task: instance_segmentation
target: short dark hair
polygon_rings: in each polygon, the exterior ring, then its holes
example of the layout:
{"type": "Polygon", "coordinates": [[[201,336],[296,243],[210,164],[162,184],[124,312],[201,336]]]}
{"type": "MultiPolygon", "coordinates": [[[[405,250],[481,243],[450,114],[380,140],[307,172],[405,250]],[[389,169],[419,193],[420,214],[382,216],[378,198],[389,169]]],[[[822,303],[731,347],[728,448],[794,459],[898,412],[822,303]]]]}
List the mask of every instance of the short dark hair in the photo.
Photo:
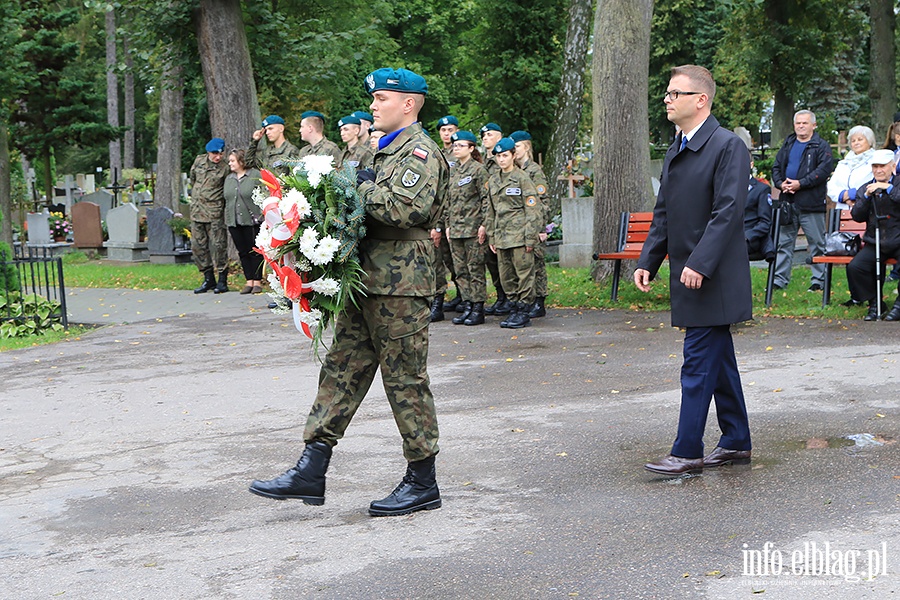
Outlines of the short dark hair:
{"type": "Polygon", "coordinates": [[[704,67],[697,65],[680,65],[672,68],[670,76],[683,75],[690,79],[692,83],[701,89],[697,90],[707,94],[711,105],[716,93],[716,84],[709,70],[704,67]]]}
{"type": "Polygon", "coordinates": [[[242,168],[246,168],[245,155],[245,150],[241,148],[234,148],[229,152],[229,156],[233,155],[242,168]]]}

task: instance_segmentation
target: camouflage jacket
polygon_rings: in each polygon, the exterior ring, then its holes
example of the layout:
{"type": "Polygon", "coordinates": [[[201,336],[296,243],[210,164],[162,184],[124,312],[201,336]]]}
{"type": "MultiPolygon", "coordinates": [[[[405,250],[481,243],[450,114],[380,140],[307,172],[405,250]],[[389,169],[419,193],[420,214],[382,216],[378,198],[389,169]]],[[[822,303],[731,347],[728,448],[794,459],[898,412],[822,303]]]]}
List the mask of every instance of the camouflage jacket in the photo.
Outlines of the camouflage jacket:
{"type": "Polygon", "coordinates": [[[491,151],[485,150],[482,153],[483,160],[483,164],[485,168],[488,172],[489,177],[500,172],[501,170],[494,157],[491,153],[491,151]]]}
{"type": "Polygon", "coordinates": [[[479,227],[484,224],[487,201],[487,188],[488,174],[483,165],[475,160],[470,158],[466,163],[461,163],[451,170],[449,188],[449,203],[442,223],[449,233],[450,239],[458,239],[476,237],[479,227]]]}
{"type": "Polygon", "coordinates": [[[224,193],[224,181],[230,171],[226,159],[216,163],[209,160],[206,152],[196,158],[190,170],[191,198],[191,219],[197,222],[211,222],[221,220],[223,216],[225,202],[224,193]]]}
{"type": "Polygon", "coordinates": [[[267,143],[259,150],[259,145],[265,139],[265,135],[262,140],[258,141],[251,139],[246,153],[245,162],[247,168],[265,169],[279,175],[286,175],[291,173],[291,161],[296,161],[299,157],[299,151],[293,144],[286,140],[280,148],[275,148],[273,144],[267,143]]]}
{"type": "Polygon", "coordinates": [[[428,231],[440,221],[447,201],[449,169],[438,147],[425,133],[420,123],[404,128],[391,143],[376,152],[373,167],[376,177],[374,182],[366,181],[359,186],[359,192],[366,206],[367,220],[367,234],[360,244],[360,263],[366,274],[363,280],[368,294],[427,297],[434,295],[436,288],[434,261],[435,248],[428,231]]]}
{"type": "Polygon", "coordinates": [[[528,160],[521,168],[528,174],[534,184],[544,210],[544,222],[549,222],[551,215],[548,214],[550,205],[549,200],[549,188],[547,179],[540,165],[532,160],[528,160]]]}
{"type": "Polygon", "coordinates": [[[453,152],[452,147],[448,148],[442,148],[441,151],[451,170],[458,165],[458,159],[454,156],[453,152]]]}
{"type": "Polygon", "coordinates": [[[491,244],[500,250],[524,246],[533,247],[539,243],[538,235],[544,228],[543,210],[534,185],[526,173],[518,168],[514,168],[510,173],[500,172],[490,177],[488,184],[489,200],[486,213],[486,228],[491,244]]]}
{"type": "Polygon", "coordinates": [[[366,145],[358,143],[352,148],[347,147],[343,152],[338,167],[349,164],[354,168],[359,170],[371,167],[374,156],[372,150],[366,145]]]}
{"type": "Polygon", "coordinates": [[[340,164],[342,153],[341,149],[334,143],[324,137],[317,144],[313,145],[309,144],[300,149],[298,156],[300,158],[311,155],[331,155],[334,159],[334,165],[337,166],[340,164]]]}

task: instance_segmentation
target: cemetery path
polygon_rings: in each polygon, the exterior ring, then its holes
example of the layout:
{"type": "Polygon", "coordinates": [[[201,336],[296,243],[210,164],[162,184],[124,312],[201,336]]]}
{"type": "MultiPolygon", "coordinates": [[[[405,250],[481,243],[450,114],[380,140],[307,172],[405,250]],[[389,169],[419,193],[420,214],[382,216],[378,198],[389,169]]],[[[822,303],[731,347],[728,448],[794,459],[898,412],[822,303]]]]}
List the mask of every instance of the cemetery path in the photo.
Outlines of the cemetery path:
{"type": "MultiPolygon", "coordinates": [[[[432,325],[429,369],[442,432],[438,471],[444,506],[439,510],[395,518],[368,518],[367,503],[390,492],[405,469],[396,428],[378,380],[332,458],[325,506],[269,501],[246,492],[251,479],[275,476],[295,461],[319,373],[307,344],[286,317],[272,315],[262,306],[266,296],[71,290],[73,320],[107,325],[65,343],[0,353],[0,567],[3,598],[226,598],[507,598],[722,599],[759,597],[796,600],[883,598],[900,590],[900,400],[897,396],[900,329],[896,324],[767,319],[736,328],[735,340],[754,436],[754,460],[750,468],[728,467],[681,479],[659,479],[641,467],[669,449],[675,429],[683,333],[669,327],[667,313],[555,310],[529,328],[513,332],[495,326],[465,327],[443,322],[432,325]],[[830,574],[792,573],[791,556],[814,543],[832,554],[830,574]],[[776,566],[774,550],[782,557],[781,574],[761,576],[761,559],[765,547],[767,569],[776,566]],[[885,566],[872,580],[855,580],[883,557],[885,566]]],[[[715,416],[709,417],[707,444],[716,444],[715,416]]]]}

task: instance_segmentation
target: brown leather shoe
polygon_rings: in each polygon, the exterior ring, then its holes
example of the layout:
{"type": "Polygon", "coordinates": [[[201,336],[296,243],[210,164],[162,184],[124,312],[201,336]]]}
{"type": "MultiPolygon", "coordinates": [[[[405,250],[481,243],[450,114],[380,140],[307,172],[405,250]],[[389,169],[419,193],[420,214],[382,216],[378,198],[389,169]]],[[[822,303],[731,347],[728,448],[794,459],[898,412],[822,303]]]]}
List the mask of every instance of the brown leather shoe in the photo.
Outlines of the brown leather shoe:
{"type": "Polygon", "coordinates": [[[704,459],[700,458],[685,458],[668,455],[657,461],[650,463],[644,465],[644,468],[653,472],[665,475],[679,475],[687,473],[702,473],[704,465],[704,459]]]}
{"type": "Polygon", "coordinates": [[[748,464],[751,460],[751,451],[746,451],[732,450],[719,447],[716,447],[715,450],[703,458],[703,465],[710,468],[730,464],[748,464]]]}

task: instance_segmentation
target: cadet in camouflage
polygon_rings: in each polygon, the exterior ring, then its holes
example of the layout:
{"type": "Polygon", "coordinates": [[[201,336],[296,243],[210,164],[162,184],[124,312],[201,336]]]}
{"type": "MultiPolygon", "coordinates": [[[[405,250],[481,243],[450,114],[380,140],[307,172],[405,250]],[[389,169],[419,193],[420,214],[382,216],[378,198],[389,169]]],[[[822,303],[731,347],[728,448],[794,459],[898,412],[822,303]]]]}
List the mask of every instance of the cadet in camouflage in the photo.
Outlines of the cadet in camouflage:
{"type": "Polygon", "coordinates": [[[359,134],[361,127],[361,121],[357,116],[350,115],[338,121],[338,125],[342,141],[344,141],[347,145],[342,154],[338,167],[348,164],[355,169],[359,170],[369,168],[375,155],[368,145],[360,142],[359,134]]]}
{"type": "Polygon", "coordinates": [[[323,114],[316,111],[307,111],[301,114],[301,124],[300,131],[302,140],[309,144],[300,149],[298,156],[300,158],[312,155],[329,155],[333,157],[335,167],[339,166],[341,160],[342,152],[338,146],[325,137],[324,130],[325,118],[323,114]]]}
{"type": "Polygon", "coordinates": [[[263,120],[261,129],[253,132],[246,154],[246,164],[248,168],[266,169],[279,175],[287,175],[291,173],[291,164],[299,158],[299,149],[286,139],[284,134],[285,122],[280,116],[271,115],[263,120]],[[265,134],[267,142],[260,151],[259,144],[265,134]]]}
{"type": "Polygon", "coordinates": [[[529,313],[530,318],[542,317],[546,315],[545,301],[548,291],[548,284],[545,257],[545,243],[547,238],[546,225],[550,220],[549,209],[549,188],[547,179],[540,165],[534,162],[532,139],[528,132],[519,130],[509,135],[515,142],[515,163],[528,174],[535,186],[543,208],[543,221],[544,225],[540,234],[540,243],[534,248],[535,274],[534,292],[535,298],[529,313]]]}
{"type": "MultiPolygon", "coordinates": [[[[492,305],[485,308],[485,313],[489,315],[507,315],[511,310],[511,305],[503,287],[499,272],[497,255],[488,248],[485,249],[485,265],[491,276],[492,281],[497,293],[497,301],[492,305]]],[[[492,151],[495,144],[503,137],[500,126],[490,121],[479,130],[482,142],[482,154],[485,168],[489,177],[499,172],[500,170],[492,151]]]]}
{"type": "Polygon", "coordinates": [[[325,477],[333,447],[339,442],[379,370],[403,443],[403,453],[409,463],[405,477],[388,497],[370,504],[369,511],[372,516],[400,515],[424,509],[440,508],[441,500],[435,473],[435,456],[438,452],[438,424],[427,371],[429,299],[435,293],[434,248],[428,232],[440,219],[447,201],[448,168],[436,144],[426,135],[417,119],[428,87],[422,77],[405,69],[377,69],[366,78],[366,90],[374,97],[371,107],[376,127],[389,133],[382,138],[371,169],[358,171],[359,191],[367,210],[367,234],[360,244],[360,261],[365,274],[366,297],[357,297],[336,320],[334,340],[320,372],[319,389],[304,430],[305,449],[296,466],[274,480],[253,482],[250,492],[277,499],[298,498],[310,504],[324,503],[325,477]]]}
{"type": "Polygon", "coordinates": [[[191,225],[192,253],[195,264],[204,277],[204,282],[193,292],[199,294],[211,289],[216,293],[227,292],[227,230],[224,219],[224,181],[230,171],[227,162],[222,161],[225,142],[220,138],[213,138],[206,146],[206,152],[196,157],[190,170],[191,198],[191,225]],[[219,272],[219,282],[215,281],[215,271],[219,272]]]}

